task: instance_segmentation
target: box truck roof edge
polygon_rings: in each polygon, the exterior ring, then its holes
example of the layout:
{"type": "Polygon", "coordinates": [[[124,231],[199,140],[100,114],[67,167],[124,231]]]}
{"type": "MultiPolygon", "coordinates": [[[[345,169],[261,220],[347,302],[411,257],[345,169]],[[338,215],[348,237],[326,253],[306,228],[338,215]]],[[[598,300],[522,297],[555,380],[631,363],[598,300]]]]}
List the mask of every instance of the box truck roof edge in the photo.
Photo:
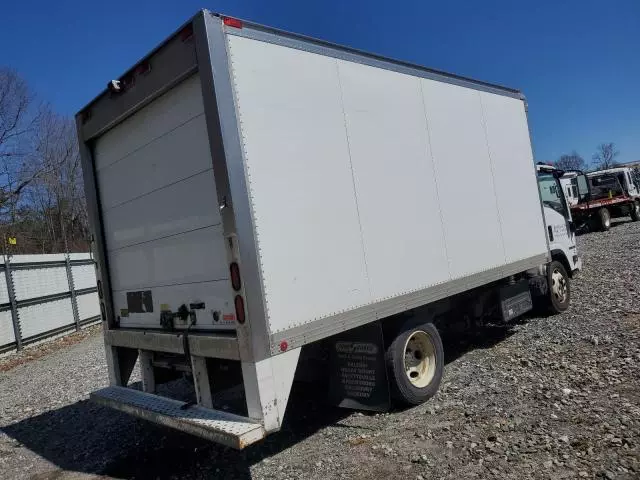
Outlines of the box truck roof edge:
{"type": "MultiPolygon", "coordinates": [[[[185,35],[192,34],[191,24],[198,16],[207,14],[227,20],[227,24],[233,28],[250,28],[256,32],[272,33],[282,37],[282,45],[292,44],[298,41],[302,41],[306,44],[313,44],[318,50],[311,50],[334,56],[339,53],[345,57],[339,57],[362,63],[365,58],[374,65],[400,72],[407,71],[414,75],[417,71],[423,72],[425,78],[430,78],[493,93],[505,95],[525,100],[524,94],[518,89],[509,87],[427,67],[419,64],[390,58],[370,52],[299,34],[228,16],[221,13],[213,12],[204,9],[184,23],[168,37],[121,75],[115,78],[122,80],[134,74],[137,68],[149,60],[172,39],[181,34],[185,35]]],[[[79,110],[78,116],[89,109],[101,98],[111,93],[109,87],[107,87],[79,110]]],[[[266,39],[257,33],[253,37],[273,42],[272,38],[266,39]]]]}

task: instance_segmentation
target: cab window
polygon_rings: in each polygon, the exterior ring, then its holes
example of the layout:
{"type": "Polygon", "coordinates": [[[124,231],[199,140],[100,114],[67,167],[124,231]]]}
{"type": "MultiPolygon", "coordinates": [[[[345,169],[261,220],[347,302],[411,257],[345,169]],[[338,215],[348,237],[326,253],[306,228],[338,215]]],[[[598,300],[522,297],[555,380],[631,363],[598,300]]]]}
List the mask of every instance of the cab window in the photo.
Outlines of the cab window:
{"type": "Polygon", "coordinates": [[[567,213],[561,190],[558,181],[553,175],[543,174],[538,176],[538,181],[541,198],[543,205],[548,207],[556,211],[566,217],[567,213]]]}

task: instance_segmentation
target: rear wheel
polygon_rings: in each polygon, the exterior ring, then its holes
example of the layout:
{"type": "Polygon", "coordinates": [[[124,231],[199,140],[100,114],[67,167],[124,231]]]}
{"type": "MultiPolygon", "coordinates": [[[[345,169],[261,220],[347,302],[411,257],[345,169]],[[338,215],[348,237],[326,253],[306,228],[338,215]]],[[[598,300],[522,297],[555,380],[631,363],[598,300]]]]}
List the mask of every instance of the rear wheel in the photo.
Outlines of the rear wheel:
{"type": "Polygon", "coordinates": [[[552,261],[548,266],[547,270],[548,292],[548,301],[547,310],[552,314],[557,314],[566,311],[570,303],[570,286],[569,277],[565,268],[559,261],[552,261]]]}
{"type": "Polygon", "coordinates": [[[631,218],[632,221],[636,221],[640,220],[640,202],[639,200],[635,200],[631,206],[631,210],[630,214],[631,218]]]}
{"type": "Polygon", "coordinates": [[[405,323],[386,350],[386,356],[387,366],[393,399],[399,404],[411,406],[421,404],[430,398],[437,392],[442,378],[444,358],[442,342],[437,329],[431,322],[421,323],[417,318],[405,323]]]}
{"type": "Polygon", "coordinates": [[[598,211],[599,225],[601,231],[607,231],[610,229],[611,223],[611,218],[609,210],[606,208],[602,208],[598,211]]]}

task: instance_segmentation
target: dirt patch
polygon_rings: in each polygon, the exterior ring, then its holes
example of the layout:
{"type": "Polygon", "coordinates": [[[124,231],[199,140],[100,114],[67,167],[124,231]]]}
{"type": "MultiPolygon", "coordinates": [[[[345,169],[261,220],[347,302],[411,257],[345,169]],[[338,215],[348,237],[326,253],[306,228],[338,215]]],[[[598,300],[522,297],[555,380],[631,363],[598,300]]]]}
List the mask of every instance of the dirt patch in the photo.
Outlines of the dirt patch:
{"type": "Polygon", "coordinates": [[[88,337],[101,334],[103,325],[99,324],[88,327],[76,332],[71,333],[62,337],[34,345],[29,345],[19,352],[12,353],[0,358],[0,372],[6,372],[14,368],[19,365],[41,358],[51,353],[78,343],[84,340],[88,337]]]}

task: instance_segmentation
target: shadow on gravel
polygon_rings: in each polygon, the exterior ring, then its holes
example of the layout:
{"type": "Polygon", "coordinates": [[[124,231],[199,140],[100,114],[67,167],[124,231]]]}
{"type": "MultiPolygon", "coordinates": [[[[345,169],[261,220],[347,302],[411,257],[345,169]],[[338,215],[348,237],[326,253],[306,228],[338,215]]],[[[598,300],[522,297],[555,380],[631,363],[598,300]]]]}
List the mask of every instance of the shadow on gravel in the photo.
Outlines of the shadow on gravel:
{"type": "MultiPolygon", "coordinates": [[[[130,416],[95,404],[89,401],[83,401],[27,419],[2,428],[3,432],[64,471],[80,472],[124,479],[205,478],[239,479],[251,478],[250,467],[255,464],[302,441],[327,425],[334,424],[351,413],[347,410],[330,407],[320,400],[325,398],[327,392],[311,391],[304,385],[295,385],[283,429],[260,443],[239,452],[207,441],[136,419],[130,416]]],[[[60,471],[56,470],[44,478],[60,478],[60,471]]]]}
{"type": "MultiPolygon", "coordinates": [[[[260,443],[241,451],[219,446],[200,439],[136,419],[130,416],[95,404],[89,401],[83,401],[17,422],[2,429],[4,433],[64,471],[88,473],[123,479],[206,478],[240,479],[251,477],[250,470],[251,466],[300,442],[328,425],[351,428],[336,422],[350,415],[352,411],[329,406],[325,403],[326,389],[310,388],[308,384],[294,384],[283,429],[260,443]]],[[[443,338],[446,364],[452,362],[471,350],[489,348],[507,338],[514,332],[507,327],[485,327],[474,332],[461,335],[448,335],[443,338]]],[[[60,471],[56,470],[44,478],[60,478],[60,471]]]]}
{"type": "MultiPolygon", "coordinates": [[[[510,327],[516,323],[512,322],[509,326],[486,326],[473,331],[459,334],[446,334],[442,337],[445,356],[445,363],[448,364],[456,360],[468,352],[474,350],[491,348],[497,344],[508,338],[516,332],[510,327]]],[[[525,323],[526,319],[521,321],[525,323]]]]}
{"type": "Polygon", "coordinates": [[[623,219],[615,219],[615,220],[611,222],[611,227],[618,227],[624,225],[628,223],[632,223],[632,221],[630,217],[626,217],[623,219]]]}
{"type": "MultiPolygon", "coordinates": [[[[633,223],[630,217],[625,217],[623,218],[611,219],[611,228],[618,227],[629,223],[633,223]]],[[[576,233],[577,236],[580,236],[592,233],[597,233],[602,231],[596,229],[592,229],[588,227],[583,227],[578,229],[576,233]]]]}

